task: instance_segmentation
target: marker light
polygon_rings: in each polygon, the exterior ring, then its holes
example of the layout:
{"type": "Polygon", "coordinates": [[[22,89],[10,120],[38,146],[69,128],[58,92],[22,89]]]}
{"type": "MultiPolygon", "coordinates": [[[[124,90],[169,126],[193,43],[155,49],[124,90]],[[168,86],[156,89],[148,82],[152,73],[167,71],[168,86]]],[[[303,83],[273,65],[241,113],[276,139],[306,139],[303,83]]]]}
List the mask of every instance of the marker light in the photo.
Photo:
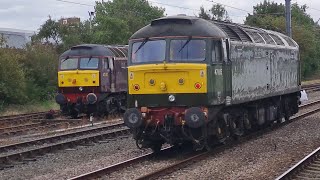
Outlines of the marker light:
{"type": "Polygon", "coordinates": [[[134,84],[136,85],[133,85],[134,90],[137,91],[141,88],[140,87],[138,84],[134,84]]]}
{"type": "Polygon", "coordinates": [[[198,83],[195,83],[194,87],[197,89],[199,89],[203,86],[201,84],[197,82],[198,83]]]}

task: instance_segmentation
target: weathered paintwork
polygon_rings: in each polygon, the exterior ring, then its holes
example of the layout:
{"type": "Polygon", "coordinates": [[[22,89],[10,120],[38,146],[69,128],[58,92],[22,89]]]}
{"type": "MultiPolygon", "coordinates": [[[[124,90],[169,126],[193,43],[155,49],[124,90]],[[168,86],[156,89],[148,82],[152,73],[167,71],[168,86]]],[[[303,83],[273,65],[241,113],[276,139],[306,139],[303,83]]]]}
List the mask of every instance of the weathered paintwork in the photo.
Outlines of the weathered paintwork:
{"type": "Polygon", "coordinates": [[[231,42],[230,56],[232,73],[232,77],[231,81],[232,87],[232,103],[239,103],[259,99],[272,96],[294,92],[299,90],[299,68],[298,49],[296,48],[280,47],[282,46],[277,47],[265,45],[257,45],[253,46],[252,44],[246,43],[231,42]]]}

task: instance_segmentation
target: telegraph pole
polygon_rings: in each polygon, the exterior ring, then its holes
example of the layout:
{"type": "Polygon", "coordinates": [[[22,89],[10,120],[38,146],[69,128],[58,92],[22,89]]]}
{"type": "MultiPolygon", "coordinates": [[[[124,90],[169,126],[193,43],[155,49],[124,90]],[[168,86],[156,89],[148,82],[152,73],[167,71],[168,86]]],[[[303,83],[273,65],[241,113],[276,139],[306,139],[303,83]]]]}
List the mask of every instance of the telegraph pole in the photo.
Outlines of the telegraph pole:
{"type": "Polygon", "coordinates": [[[291,0],[285,0],[286,10],[286,31],[288,36],[291,37],[292,37],[292,32],[291,17],[291,0]]]}

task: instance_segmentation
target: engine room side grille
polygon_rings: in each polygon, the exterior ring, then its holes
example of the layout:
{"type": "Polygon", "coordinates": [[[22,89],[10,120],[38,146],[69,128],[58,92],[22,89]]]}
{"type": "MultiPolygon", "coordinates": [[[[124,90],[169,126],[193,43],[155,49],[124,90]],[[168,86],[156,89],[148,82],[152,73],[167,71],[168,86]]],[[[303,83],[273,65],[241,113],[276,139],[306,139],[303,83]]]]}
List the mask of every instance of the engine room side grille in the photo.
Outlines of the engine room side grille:
{"type": "Polygon", "coordinates": [[[261,35],[258,35],[260,34],[254,31],[246,31],[253,39],[255,43],[260,43],[265,44],[265,42],[261,35]]]}
{"type": "Polygon", "coordinates": [[[293,47],[297,47],[296,46],[291,39],[285,36],[282,36],[287,42],[289,45],[289,46],[293,47]]]}
{"type": "Polygon", "coordinates": [[[262,33],[259,34],[263,37],[267,44],[269,44],[276,45],[276,44],[272,38],[267,34],[263,33],[262,33]]]}
{"type": "Polygon", "coordinates": [[[278,45],[284,45],[283,41],[277,36],[276,35],[270,34],[270,35],[274,40],[277,44],[278,45]]]}
{"type": "Polygon", "coordinates": [[[240,38],[243,42],[252,42],[251,38],[240,28],[236,26],[229,26],[229,28],[230,28],[238,34],[240,38]]]}
{"type": "Polygon", "coordinates": [[[237,41],[241,41],[240,37],[233,29],[226,25],[221,23],[214,23],[226,32],[225,33],[229,36],[229,38],[232,40],[237,41]]]}

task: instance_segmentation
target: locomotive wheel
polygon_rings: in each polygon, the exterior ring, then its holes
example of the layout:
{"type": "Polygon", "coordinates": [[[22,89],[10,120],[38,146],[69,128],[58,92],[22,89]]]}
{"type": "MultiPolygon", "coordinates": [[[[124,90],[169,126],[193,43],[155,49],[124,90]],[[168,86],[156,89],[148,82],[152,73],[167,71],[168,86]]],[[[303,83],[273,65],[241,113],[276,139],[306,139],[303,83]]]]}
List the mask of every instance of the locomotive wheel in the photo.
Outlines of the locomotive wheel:
{"type": "Polygon", "coordinates": [[[229,128],[227,124],[223,119],[219,119],[216,127],[217,129],[216,128],[217,134],[217,138],[220,143],[225,143],[230,137],[230,133],[229,128]]]}

